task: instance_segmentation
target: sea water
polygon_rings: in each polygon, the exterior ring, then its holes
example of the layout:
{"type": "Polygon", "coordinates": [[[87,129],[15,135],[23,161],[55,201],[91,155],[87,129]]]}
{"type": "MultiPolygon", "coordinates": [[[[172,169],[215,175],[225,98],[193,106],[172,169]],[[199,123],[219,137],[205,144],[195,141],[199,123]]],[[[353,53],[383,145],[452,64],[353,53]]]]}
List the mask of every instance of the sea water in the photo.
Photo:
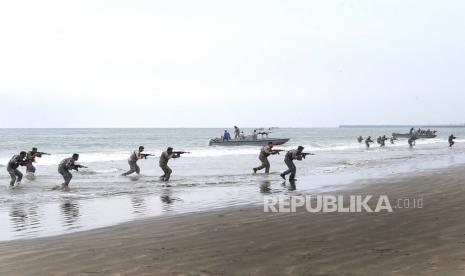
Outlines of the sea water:
{"type": "MultiPolygon", "coordinates": [[[[317,154],[296,162],[298,182],[295,186],[284,183],[278,174],[287,169],[283,161],[285,154],[270,156],[271,174],[252,173],[252,168],[260,165],[258,158],[260,147],[252,146],[225,147],[208,145],[209,139],[221,136],[225,128],[133,129],[0,129],[0,240],[48,236],[108,226],[136,219],[173,214],[212,210],[219,208],[261,203],[264,195],[314,193],[333,190],[354,185],[355,180],[376,178],[456,165],[465,162],[465,128],[438,128],[438,138],[418,140],[415,148],[409,149],[406,139],[401,139],[393,145],[387,141],[383,149],[375,143],[369,149],[355,140],[360,135],[366,138],[369,134],[375,142],[379,135],[390,136],[392,132],[407,133],[409,128],[375,128],[274,128],[269,137],[290,138],[288,143],[274,148],[288,150],[301,145],[308,151],[317,154]],[[19,187],[10,190],[6,165],[11,156],[22,150],[29,151],[33,147],[51,154],[37,159],[35,180],[24,179],[19,187]],[[74,153],[80,153],[79,163],[90,167],[74,173],[69,192],[53,190],[54,186],[62,183],[62,178],[57,172],[58,162],[74,153]],[[168,163],[174,171],[169,185],[158,180],[162,172],[158,166],[158,156],[169,146],[177,150],[192,152],[168,163]],[[156,156],[138,161],[142,175],[123,177],[119,175],[128,170],[127,160],[131,152],[141,145],[145,146],[146,152],[156,156]],[[452,149],[448,147],[447,138],[452,133],[458,137],[457,143],[452,149]]],[[[249,135],[254,129],[242,129],[249,135]]],[[[19,167],[24,174],[25,168],[19,167]]]]}

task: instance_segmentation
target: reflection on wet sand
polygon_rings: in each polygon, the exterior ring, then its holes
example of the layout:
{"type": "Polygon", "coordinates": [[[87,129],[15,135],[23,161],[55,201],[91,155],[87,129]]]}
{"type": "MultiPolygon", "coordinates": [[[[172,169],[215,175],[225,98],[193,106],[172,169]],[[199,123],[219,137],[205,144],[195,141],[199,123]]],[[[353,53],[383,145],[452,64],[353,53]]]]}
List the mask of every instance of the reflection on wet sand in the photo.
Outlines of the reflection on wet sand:
{"type": "Polygon", "coordinates": [[[271,192],[271,182],[269,180],[265,180],[261,182],[260,187],[260,193],[266,194],[270,194],[271,192]]]}
{"type": "MultiPolygon", "coordinates": [[[[289,180],[289,185],[288,190],[291,191],[295,191],[296,189],[296,181],[294,180],[289,180]]],[[[284,187],[288,186],[286,185],[286,181],[283,181],[281,185],[284,187]]]]}
{"type": "MultiPolygon", "coordinates": [[[[44,204],[20,201],[22,203],[0,206],[0,218],[8,218],[4,232],[0,231],[0,239],[13,239],[17,237],[32,237],[73,232],[74,231],[92,229],[141,218],[160,215],[164,213],[181,213],[199,210],[210,210],[214,208],[226,206],[236,206],[253,202],[261,202],[264,195],[287,193],[296,189],[295,182],[286,182],[281,185],[281,181],[266,177],[243,183],[237,182],[218,185],[206,184],[195,189],[181,185],[175,185],[171,187],[163,186],[159,187],[155,193],[148,192],[143,185],[143,192],[127,195],[123,194],[113,197],[84,200],[79,197],[72,197],[67,194],[60,195],[60,201],[44,204]],[[2,213],[2,207],[7,211],[2,213]]],[[[305,185],[309,181],[304,181],[299,188],[305,190],[305,185]]]]}
{"type": "Polygon", "coordinates": [[[22,203],[16,203],[18,204],[13,204],[10,211],[10,215],[11,221],[13,228],[14,231],[22,231],[27,228],[28,225],[27,220],[28,219],[27,214],[24,208],[24,204],[22,203]]]}
{"type": "Polygon", "coordinates": [[[162,211],[166,212],[170,211],[174,211],[175,208],[174,203],[177,201],[181,201],[182,203],[182,199],[178,198],[173,196],[173,191],[171,188],[167,187],[168,188],[163,189],[160,197],[162,205],[162,211]]]}
{"type": "Polygon", "coordinates": [[[165,211],[172,211],[173,209],[171,205],[172,205],[174,201],[171,196],[172,196],[172,191],[170,188],[166,188],[162,190],[162,193],[160,197],[162,202],[162,210],[165,211]]]}
{"type": "Polygon", "coordinates": [[[137,196],[133,196],[132,198],[131,196],[131,204],[133,208],[133,213],[136,215],[140,215],[145,214],[146,210],[147,210],[147,206],[144,199],[141,197],[137,196]]]}
{"type": "Polygon", "coordinates": [[[41,227],[40,221],[40,217],[38,209],[38,205],[33,204],[33,205],[22,203],[16,203],[11,205],[10,214],[10,218],[12,227],[14,232],[34,232],[34,230],[41,227]]]}
{"type": "Polygon", "coordinates": [[[75,229],[80,227],[78,224],[80,216],[79,205],[78,201],[72,200],[66,200],[60,205],[62,216],[63,214],[63,226],[68,228],[69,229],[75,229]]]}

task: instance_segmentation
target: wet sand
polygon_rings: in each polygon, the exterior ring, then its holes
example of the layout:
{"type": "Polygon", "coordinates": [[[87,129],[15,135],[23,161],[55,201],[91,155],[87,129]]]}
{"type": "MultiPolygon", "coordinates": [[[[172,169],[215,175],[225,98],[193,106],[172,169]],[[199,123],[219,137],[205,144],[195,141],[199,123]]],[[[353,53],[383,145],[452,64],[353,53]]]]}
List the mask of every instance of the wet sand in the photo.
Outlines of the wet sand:
{"type": "Polygon", "coordinates": [[[326,213],[312,214],[303,211],[291,214],[263,213],[262,207],[258,208],[253,206],[195,214],[144,220],[122,224],[117,226],[53,237],[5,242],[0,243],[0,275],[138,275],[142,274],[153,275],[389,275],[465,275],[465,166],[433,171],[406,177],[393,178],[363,183],[356,189],[341,192],[337,194],[363,194],[388,195],[390,199],[409,197],[423,197],[424,206],[420,209],[397,209],[392,213],[326,213]]]}

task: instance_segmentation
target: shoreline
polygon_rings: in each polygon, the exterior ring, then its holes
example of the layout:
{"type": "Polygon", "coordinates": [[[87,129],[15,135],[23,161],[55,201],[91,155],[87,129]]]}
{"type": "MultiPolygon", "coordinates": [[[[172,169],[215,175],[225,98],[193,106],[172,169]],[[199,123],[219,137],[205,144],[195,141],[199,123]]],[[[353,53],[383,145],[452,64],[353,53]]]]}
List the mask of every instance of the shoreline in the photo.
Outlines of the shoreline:
{"type": "Polygon", "coordinates": [[[0,170],[0,182],[7,184],[0,187],[0,241],[58,235],[72,232],[89,230],[168,213],[180,213],[243,205],[263,201],[263,194],[271,193],[294,194],[318,190],[322,192],[337,189],[348,189],[341,186],[363,179],[381,178],[413,171],[421,171],[458,164],[465,164],[465,147],[460,144],[452,150],[446,146],[446,136],[422,142],[414,149],[408,149],[405,141],[383,147],[374,147],[368,150],[354,139],[359,135],[390,133],[390,129],[348,130],[330,129],[326,130],[308,129],[299,130],[281,129],[275,133],[281,137],[292,137],[292,143],[281,149],[287,150],[302,144],[309,151],[318,151],[317,155],[297,164],[299,180],[296,191],[289,191],[288,187],[282,186],[279,174],[287,169],[282,155],[270,158],[272,175],[253,174],[252,168],[260,164],[258,157],[259,147],[207,147],[206,138],[214,137],[216,131],[194,130],[160,131],[156,130],[116,131],[97,130],[93,131],[72,131],[68,130],[42,131],[31,130],[18,133],[5,131],[2,139],[7,146],[1,152],[0,164],[8,161],[12,152],[9,145],[18,137],[19,143],[36,145],[54,155],[42,158],[37,164],[37,173],[34,181],[24,180],[19,189],[8,189],[10,178],[5,169],[0,170]],[[173,143],[191,151],[190,155],[171,162],[173,174],[169,188],[165,188],[158,175],[162,174],[155,157],[139,162],[142,174],[138,176],[126,177],[118,176],[128,169],[127,159],[128,153],[134,147],[131,137],[141,137],[137,145],[143,145],[155,155],[165,149],[167,143],[173,143]],[[81,153],[80,162],[90,168],[74,174],[70,192],[60,192],[50,189],[64,180],[56,171],[57,164],[69,154],[63,145],[72,147],[73,151],[81,153]],[[172,142],[159,138],[173,135],[180,138],[172,142]],[[62,145],[63,139],[69,142],[62,145]]]}
{"type": "MultiPolygon", "coordinates": [[[[154,220],[168,217],[187,216],[204,213],[263,206],[263,196],[282,194],[283,196],[305,194],[336,194],[358,189],[366,185],[370,185],[374,182],[410,176],[418,176],[444,170],[440,168],[432,168],[417,171],[389,173],[384,175],[378,174],[362,177],[356,174],[350,173],[328,176],[306,176],[296,182],[297,187],[292,188],[288,182],[283,186],[282,181],[271,180],[265,177],[254,185],[238,186],[231,190],[227,187],[229,194],[234,193],[241,194],[245,199],[241,202],[221,204],[219,200],[216,204],[209,201],[202,202],[205,206],[198,205],[206,198],[204,193],[212,189],[218,189],[218,187],[197,187],[194,193],[179,192],[170,188],[161,187],[159,194],[145,196],[133,195],[121,195],[116,197],[102,198],[95,198],[84,200],[77,200],[70,198],[63,199],[59,205],[53,202],[45,205],[35,205],[51,212],[57,209],[61,212],[55,217],[49,217],[49,224],[45,225],[39,217],[37,210],[32,208],[11,208],[10,214],[2,214],[8,216],[13,214],[18,224],[12,226],[15,234],[6,239],[0,239],[0,243],[11,241],[52,237],[117,226],[123,224],[146,220],[154,220]],[[187,195],[198,200],[189,203],[188,208],[182,198],[187,195]],[[97,222],[80,224],[80,220],[89,221],[89,219],[98,220],[97,222]],[[167,201],[159,204],[167,204],[164,206],[153,205],[156,200],[167,201]],[[60,229],[57,222],[60,222],[67,227],[60,229]],[[161,210],[173,208],[169,213],[161,210]],[[184,202],[180,205],[176,205],[177,201],[184,202]],[[107,220],[107,215],[111,215],[111,219],[107,220]],[[256,199],[249,198],[252,194],[256,199]],[[44,232],[43,227],[49,228],[44,232]],[[38,228],[35,223],[40,223],[38,228]],[[128,212],[123,214],[119,212],[128,212]]],[[[461,163],[448,167],[450,168],[461,167],[461,163]]]]}
{"type": "Polygon", "coordinates": [[[391,198],[410,196],[423,196],[424,208],[396,210],[392,213],[320,213],[314,214],[305,212],[289,213],[263,213],[263,207],[250,206],[144,219],[103,228],[57,236],[0,242],[0,274],[11,275],[85,274],[90,273],[131,275],[136,274],[176,275],[181,274],[208,275],[303,275],[346,275],[352,273],[358,275],[391,274],[459,275],[465,273],[465,196],[464,165],[451,168],[432,171],[411,176],[395,177],[358,183],[354,189],[346,189],[334,193],[343,195],[360,194],[387,195],[391,198]]]}

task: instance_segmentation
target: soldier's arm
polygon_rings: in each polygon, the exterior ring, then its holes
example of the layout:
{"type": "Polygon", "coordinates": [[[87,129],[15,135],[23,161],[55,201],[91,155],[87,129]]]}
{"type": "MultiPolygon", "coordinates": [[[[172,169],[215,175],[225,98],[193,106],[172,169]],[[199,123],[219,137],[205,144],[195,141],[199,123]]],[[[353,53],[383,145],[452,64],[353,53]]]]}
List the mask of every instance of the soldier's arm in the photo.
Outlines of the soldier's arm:
{"type": "Polygon", "coordinates": [[[17,157],[15,164],[16,162],[16,165],[23,165],[23,164],[25,161],[25,159],[21,159],[18,155],[18,159],[17,157]]]}
{"type": "Polygon", "coordinates": [[[69,169],[74,169],[75,168],[74,161],[75,160],[71,160],[67,163],[66,167],[69,169]]]}
{"type": "Polygon", "coordinates": [[[300,161],[301,159],[302,161],[302,155],[301,155],[296,152],[294,152],[292,156],[292,159],[295,159],[300,161]]]}

